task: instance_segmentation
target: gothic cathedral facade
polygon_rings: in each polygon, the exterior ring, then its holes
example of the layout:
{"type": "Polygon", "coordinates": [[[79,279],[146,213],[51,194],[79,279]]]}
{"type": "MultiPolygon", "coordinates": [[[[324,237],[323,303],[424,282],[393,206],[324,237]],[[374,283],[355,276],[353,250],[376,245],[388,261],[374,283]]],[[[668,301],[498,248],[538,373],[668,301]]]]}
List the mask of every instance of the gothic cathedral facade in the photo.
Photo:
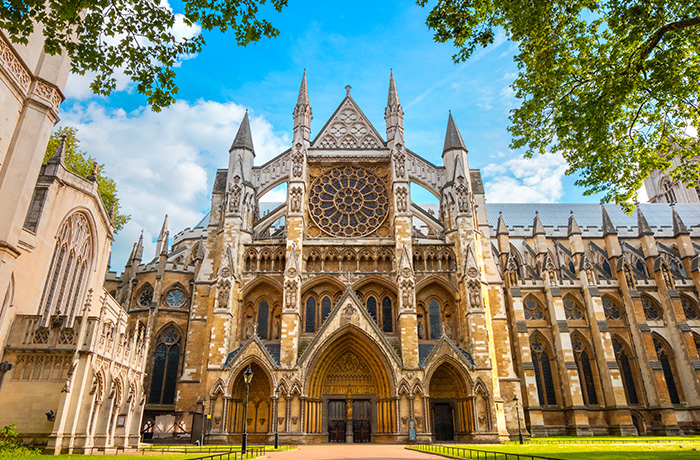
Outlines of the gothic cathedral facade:
{"type": "Polygon", "coordinates": [[[144,436],[156,438],[203,431],[212,442],[239,442],[245,430],[253,442],[268,442],[276,432],[288,443],[349,442],[405,442],[414,428],[417,441],[497,441],[517,436],[519,418],[530,435],[652,434],[695,433],[700,427],[700,372],[699,239],[691,224],[700,223],[700,207],[691,204],[638,206],[635,219],[614,206],[539,204],[487,204],[479,170],[469,170],[467,148],[450,114],[440,167],[430,163],[405,146],[402,110],[392,75],[382,137],[348,93],[317,135],[310,136],[311,112],[304,75],[294,113],[293,146],[262,166],[254,165],[255,153],[247,113],[231,147],[228,169],[217,170],[209,214],[199,225],[176,234],[169,249],[166,216],[154,260],[144,262],[142,241],[137,242],[121,277],[110,274],[105,284],[134,320],[149,325],[150,342],[144,436]],[[286,182],[287,201],[264,208],[257,198],[286,182]],[[412,182],[433,193],[440,205],[420,205],[411,199],[412,182]],[[253,371],[247,405],[244,372],[253,371]]]}

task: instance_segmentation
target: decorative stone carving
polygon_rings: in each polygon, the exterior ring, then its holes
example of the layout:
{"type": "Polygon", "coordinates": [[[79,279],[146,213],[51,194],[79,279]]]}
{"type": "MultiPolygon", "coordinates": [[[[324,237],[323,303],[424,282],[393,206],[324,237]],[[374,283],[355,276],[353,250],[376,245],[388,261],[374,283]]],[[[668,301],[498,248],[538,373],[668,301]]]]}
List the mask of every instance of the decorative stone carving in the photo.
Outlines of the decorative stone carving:
{"type": "Polygon", "coordinates": [[[31,81],[31,77],[29,73],[22,64],[2,37],[0,37],[0,65],[6,70],[9,75],[11,75],[20,88],[27,92],[29,89],[31,81]]]}
{"type": "Polygon", "coordinates": [[[291,309],[296,308],[297,286],[297,282],[293,280],[288,280],[285,284],[285,303],[286,308],[291,309]]]}
{"type": "Polygon", "coordinates": [[[629,289],[635,289],[636,287],[635,279],[628,264],[625,264],[623,270],[627,284],[629,289]]]}
{"type": "Polygon", "coordinates": [[[405,187],[400,187],[396,191],[397,212],[407,212],[407,191],[405,187]]]}
{"type": "Polygon", "coordinates": [[[412,280],[403,280],[400,285],[401,289],[402,303],[402,309],[409,309],[413,307],[413,292],[414,286],[412,280]]]}
{"type": "Polygon", "coordinates": [[[468,282],[468,287],[469,299],[471,308],[478,309],[482,308],[482,297],[481,284],[478,279],[473,279],[468,282]]]}
{"type": "Polygon", "coordinates": [[[302,187],[293,187],[290,192],[290,211],[296,213],[302,212],[301,211],[302,191],[302,187]]]}
{"type": "Polygon", "coordinates": [[[240,201],[242,190],[240,183],[240,177],[237,175],[233,177],[232,181],[229,185],[229,212],[236,213],[240,212],[240,201]]]}
{"type": "Polygon", "coordinates": [[[292,164],[292,177],[299,178],[301,177],[303,172],[304,154],[302,150],[302,146],[300,143],[296,143],[295,146],[294,151],[291,158],[292,164]]]}
{"type": "Polygon", "coordinates": [[[467,213],[470,211],[469,206],[469,194],[468,189],[465,184],[464,176],[458,176],[457,180],[457,184],[455,190],[456,194],[456,198],[458,206],[458,210],[461,212],[467,213]]]}
{"type": "Polygon", "coordinates": [[[396,176],[398,178],[404,178],[406,173],[405,165],[406,157],[405,153],[403,153],[401,144],[397,144],[393,155],[393,159],[396,176]]]}
{"type": "Polygon", "coordinates": [[[217,286],[218,295],[217,293],[218,304],[218,308],[226,308],[228,305],[230,290],[231,282],[227,279],[220,279],[217,286]]]}
{"type": "Polygon", "coordinates": [[[667,289],[674,289],[674,282],[671,274],[669,270],[667,265],[664,263],[661,267],[662,275],[667,289]]]}
{"type": "Polygon", "coordinates": [[[421,320],[419,320],[417,329],[418,331],[418,336],[421,340],[425,338],[425,329],[424,322],[421,320]]]}
{"type": "Polygon", "coordinates": [[[314,147],[329,148],[341,148],[352,149],[356,148],[369,149],[373,149],[380,148],[383,143],[378,137],[364,116],[362,116],[352,103],[348,101],[343,106],[337,113],[335,117],[328,124],[328,126],[321,135],[320,140],[315,143],[314,147]]]}

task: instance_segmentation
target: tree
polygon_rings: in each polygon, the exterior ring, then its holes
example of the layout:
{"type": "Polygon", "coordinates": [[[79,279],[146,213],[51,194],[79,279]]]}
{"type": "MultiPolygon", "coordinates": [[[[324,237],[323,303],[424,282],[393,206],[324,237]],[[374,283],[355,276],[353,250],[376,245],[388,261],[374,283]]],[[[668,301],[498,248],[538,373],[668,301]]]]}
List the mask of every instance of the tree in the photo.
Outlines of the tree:
{"type": "MultiPolygon", "coordinates": [[[[562,0],[540,1],[516,0],[439,0],[428,15],[427,25],[435,31],[435,41],[452,41],[457,49],[453,59],[457,62],[467,60],[476,49],[493,43],[495,29],[503,29],[508,38],[519,44],[515,60],[520,70],[512,86],[522,104],[511,111],[512,148],[525,148],[525,157],[549,151],[562,154],[569,164],[567,174],[579,173],[577,184],[586,188],[585,194],[603,193],[603,200],[620,203],[629,210],[644,180],[653,169],[668,170],[672,177],[693,186],[700,182],[700,146],[696,138],[700,120],[700,0],[648,0],[627,2],[618,0],[562,0]],[[681,164],[673,168],[671,161],[677,154],[681,164]]],[[[418,5],[425,6],[429,0],[418,0],[418,5]]]]}
{"type": "MultiPolygon", "coordinates": [[[[173,69],[182,57],[200,52],[205,42],[201,32],[190,38],[175,37],[173,30],[176,17],[166,0],[97,0],[88,2],[83,0],[19,0],[0,2],[0,26],[14,43],[26,43],[38,23],[44,35],[44,50],[53,56],[64,52],[71,58],[72,72],[82,75],[93,71],[97,75],[90,86],[96,94],[109,95],[116,86],[115,71],[121,70],[137,84],[137,90],[146,96],[149,104],[155,112],[173,103],[178,90],[174,82],[175,74],[173,69]]],[[[232,28],[237,44],[244,46],[261,38],[278,36],[279,32],[266,19],[258,19],[259,8],[267,0],[230,0],[219,2],[211,0],[184,0],[184,23],[191,26],[196,23],[205,31],[216,29],[224,32],[232,28]]],[[[288,0],[270,0],[272,6],[279,13],[288,0]]]]}
{"type": "MultiPolygon", "coordinates": [[[[85,152],[79,149],[80,142],[76,136],[78,130],[73,127],[67,126],[58,129],[52,133],[45,153],[43,162],[44,164],[52,157],[62,138],[65,134],[64,154],[65,165],[68,169],[83,177],[87,178],[92,175],[94,167],[98,162],[85,152]]],[[[119,200],[117,193],[116,185],[113,179],[107,176],[103,175],[104,165],[99,165],[97,177],[98,191],[106,209],[109,210],[114,206],[113,224],[116,231],[120,231],[132,216],[121,213],[119,200]]]]}

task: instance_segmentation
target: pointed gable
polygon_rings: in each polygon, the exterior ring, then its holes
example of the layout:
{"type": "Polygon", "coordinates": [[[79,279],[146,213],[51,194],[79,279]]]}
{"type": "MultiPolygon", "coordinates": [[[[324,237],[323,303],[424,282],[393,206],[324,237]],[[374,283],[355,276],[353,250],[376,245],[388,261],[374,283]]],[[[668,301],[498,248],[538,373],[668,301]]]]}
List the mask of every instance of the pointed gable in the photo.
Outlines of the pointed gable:
{"type": "Polygon", "coordinates": [[[386,147],[381,137],[348,92],[348,94],[312,143],[312,148],[333,149],[378,149],[386,147]]]}

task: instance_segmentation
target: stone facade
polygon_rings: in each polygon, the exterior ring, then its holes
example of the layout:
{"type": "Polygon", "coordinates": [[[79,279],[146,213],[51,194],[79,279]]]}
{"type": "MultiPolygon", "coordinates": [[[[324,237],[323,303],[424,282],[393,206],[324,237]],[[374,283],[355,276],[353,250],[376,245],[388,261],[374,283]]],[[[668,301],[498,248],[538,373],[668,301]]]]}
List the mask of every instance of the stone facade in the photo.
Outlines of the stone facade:
{"type": "MultiPolygon", "coordinates": [[[[653,170],[644,182],[644,186],[648,197],[648,201],[652,203],[700,203],[700,187],[696,186],[687,187],[688,184],[672,179],[666,171],[653,170]]],[[[672,168],[678,167],[681,163],[680,157],[675,157],[672,161],[672,168]]]]}
{"type": "Polygon", "coordinates": [[[203,427],[209,442],[240,442],[245,430],[251,442],[270,442],[276,431],[286,443],[349,442],[406,442],[413,425],[418,441],[493,441],[517,438],[520,416],[526,436],[697,432],[700,323],[697,294],[700,206],[641,205],[633,217],[616,207],[582,204],[487,204],[479,170],[469,170],[467,149],[451,115],[448,119],[442,166],[433,165],[405,147],[403,113],[392,76],[385,114],[386,134],[381,136],[348,93],[313,140],[310,132],[311,110],[304,76],[294,113],[292,147],[261,166],[254,166],[255,151],[246,114],[232,145],[228,169],[217,170],[209,214],[202,222],[175,235],[169,248],[166,216],[153,259],[144,261],[142,240],[136,243],[122,275],[108,274],[106,287],[136,321],[147,324],[151,348],[145,385],[148,389],[143,426],[147,438],[198,437],[203,427]],[[411,183],[422,186],[439,198],[439,204],[420,205],[411,201],[411,183]],[[287,183],[287,201],[274,204],[258,202],[260,197],[282,183],[287,183]],[[247,368],[254,374],[249,388],[242,379],[247,368]]]}

